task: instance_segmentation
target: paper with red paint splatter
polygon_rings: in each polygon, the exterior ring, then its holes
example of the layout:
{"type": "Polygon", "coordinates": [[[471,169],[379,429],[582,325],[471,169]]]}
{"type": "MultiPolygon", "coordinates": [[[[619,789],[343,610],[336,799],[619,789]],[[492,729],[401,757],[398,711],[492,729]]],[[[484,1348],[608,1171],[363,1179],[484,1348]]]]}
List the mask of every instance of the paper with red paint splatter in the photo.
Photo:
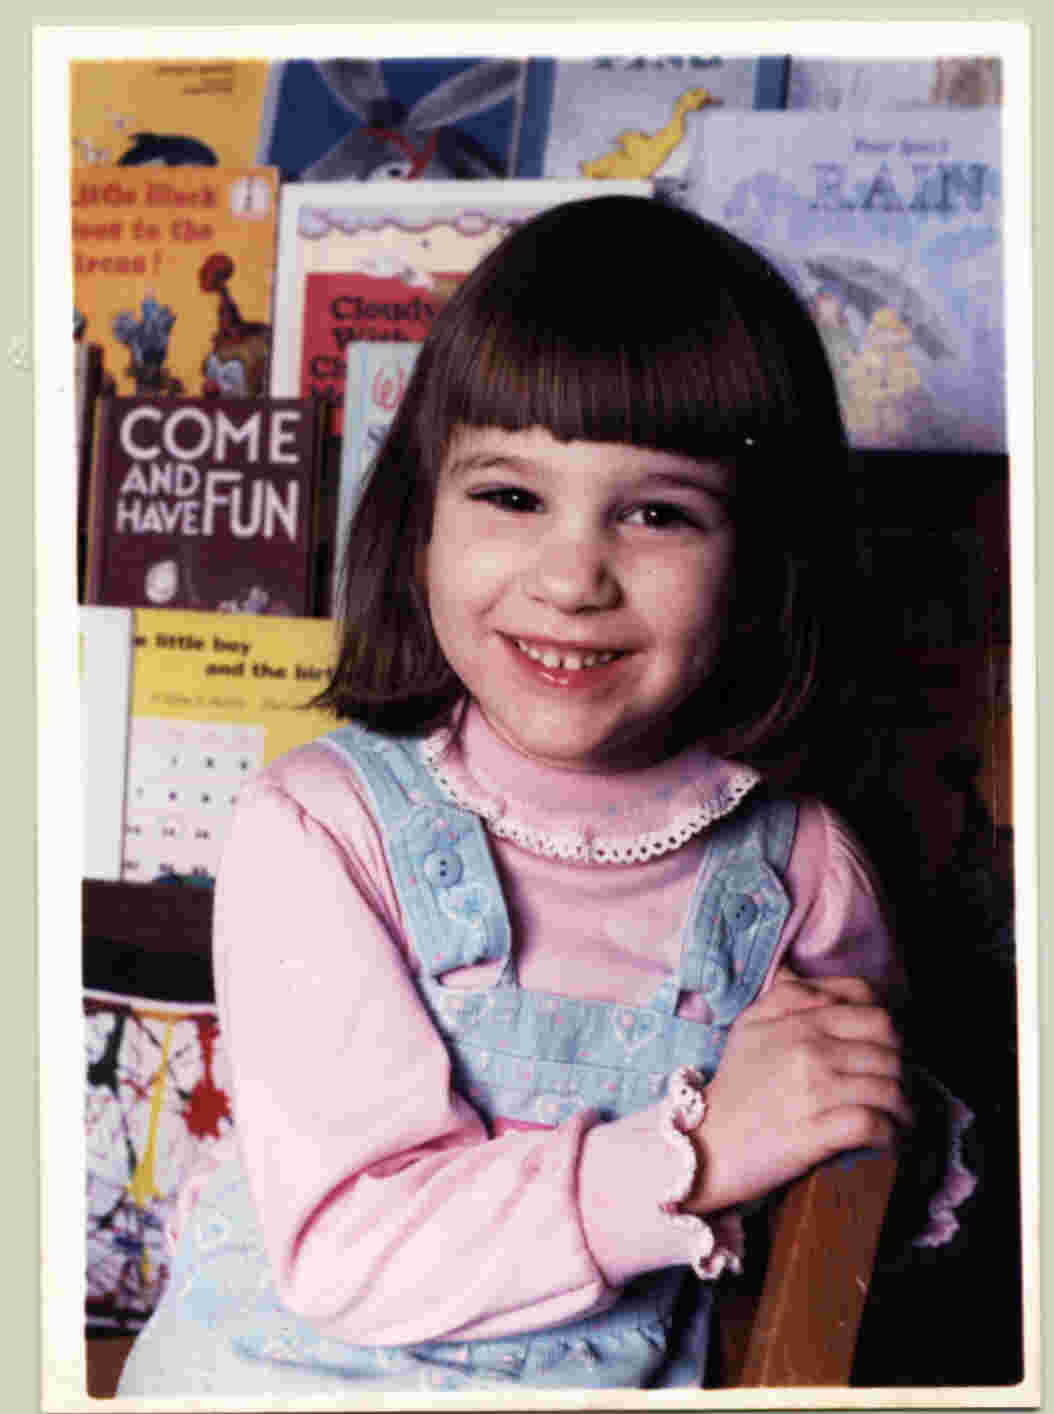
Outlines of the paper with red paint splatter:
{"type": "Polygon", "coordinates": [[[231,1132],[231,1109],[223,1078],[224,1065],[215,1008],[207,1005],[176,1005],[88,990],[84,995],[86,1063],[85,1119],[87,1206],[86,1259],[86,1321],[91,1327],[136,1330],[145,1322],[160,1296],[169,1273],[163,1226],[173,1210],[180,1185],[207,1150],[231,1132]]]}

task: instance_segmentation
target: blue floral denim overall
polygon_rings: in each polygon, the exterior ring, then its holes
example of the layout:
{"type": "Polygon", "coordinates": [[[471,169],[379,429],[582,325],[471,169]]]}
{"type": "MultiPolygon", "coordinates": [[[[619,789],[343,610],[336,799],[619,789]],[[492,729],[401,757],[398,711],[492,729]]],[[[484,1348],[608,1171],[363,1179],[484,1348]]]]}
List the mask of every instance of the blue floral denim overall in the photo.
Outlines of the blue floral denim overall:
{"type": "MultiPolygon", "coordinates": [[[[422,762],[416,745],[347,725],[322,740],[345,757],[367,789],[379,822],[408,937],[420,961],[419,990],[453,1058],[455,1084],[485,1118],[555,1125],[586,1107],[613,1119],[657,1102],[677,1065],[714,1073],[730,1024],[759,992],[790,906],[782,884],[797,821],[793,802],[750,797],[712,826],[684,928],[680,971],[667,979],[647,1005],[635,1006],[524,991],[517,982],[509,919],[483,825],[477,816],[451,803],[422,762]],[[443,987],[445,971],[488,961],[501,963],[494,983],[470,991],[443,987]],[[711,1024],[681,1019],[674,1013],[681,990],[702,992],[714,1016],[711,1024]]],[[[119,1393],[321,1394],[348,1390],[471,1390],[519,1383],[530,1388],[698,1386],[712,1289],[678,1266],[630,1282],[612,1308],[570,1324],[497,1340],[422,1343],[411,1347],[359,1347],[335,1340],[283,1308],[276,1294],[241,1165],[233,1161],[216,1172],[196,1204],[178,1247],[166,1295],[132,1352],[119,1393]],[[680,1306],[674,1330],[674,1301],[686,1294],[693,1311],[680,1306]]]]}

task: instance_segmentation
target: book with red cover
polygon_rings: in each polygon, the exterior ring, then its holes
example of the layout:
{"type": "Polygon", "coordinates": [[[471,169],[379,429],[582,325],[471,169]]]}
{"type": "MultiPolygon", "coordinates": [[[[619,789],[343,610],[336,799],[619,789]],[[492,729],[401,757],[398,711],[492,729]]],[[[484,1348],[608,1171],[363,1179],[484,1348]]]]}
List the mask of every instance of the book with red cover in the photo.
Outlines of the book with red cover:
{"type": "MultiPolygon", "coordinates": [[[[602,191],[594,180],[556,181],[475,179],[463,182],[444,180],[366,182],[355,180],[286,182],[280,190],[273,323],[274,330],[269,389],[275,396],[316,395],[331,405],[328,430],[336,437],[344,434],[344,398],[350,348],[356,343],[415,344],[423,341],[436,315],[471,270],[516,224],[557,203],[594,197],[602,191]]],[[[603,183],[603,194],[652,195],[649,181],[609,179],[603,183]]]]}
{"type": "Polygon", "coordinates": [[[87,603],[304,616],[314,612],[321,409],[317,400],[296,398],[156,398],[137,396],[103,399],[100,403],[93,467],[86,593],[87,603]]]}

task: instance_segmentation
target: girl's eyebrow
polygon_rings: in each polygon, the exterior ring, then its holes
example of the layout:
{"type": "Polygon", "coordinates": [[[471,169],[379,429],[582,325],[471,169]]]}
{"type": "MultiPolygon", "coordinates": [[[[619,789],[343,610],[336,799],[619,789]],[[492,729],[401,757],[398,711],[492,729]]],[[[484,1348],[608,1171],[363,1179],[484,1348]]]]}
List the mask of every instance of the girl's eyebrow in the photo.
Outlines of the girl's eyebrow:
{"type": "Polygon", "coordinates": [[[498,470],[512,472],[522,475],[530,474],[534,468],[531,459],[507,452],[495,451],[470,451],[462,454],[454,453],[449,464],[448,475],[454,480],[475,472],[498,470]]]}
{"type": "Polygon", "coordinates": [[[689,472],[661,471],[647,472],[641,479],[641,485],[646,486],[681,488],[707,495],[722,501],[730,501],[734,494],[730,476],[723,484],[717,485],[707,478],[704,470],[700,467],[700,475],[694,475],[689,472]]]}

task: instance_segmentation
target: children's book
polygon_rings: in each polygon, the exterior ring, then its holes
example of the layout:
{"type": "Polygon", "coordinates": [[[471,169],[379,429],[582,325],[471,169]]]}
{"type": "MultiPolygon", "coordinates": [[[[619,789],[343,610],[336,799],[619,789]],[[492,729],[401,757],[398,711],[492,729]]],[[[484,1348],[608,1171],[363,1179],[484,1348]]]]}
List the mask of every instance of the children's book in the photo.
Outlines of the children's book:
{"type": "Polygon", "coordinates": [[[80,607],[78,658],[81,708],[82,786],[84,830],[82,875],[86,878],[118,880],[121,876],[133,642],[132,613],[128,609],[92,605],[80,607]]]}
{"type": "Polygon", "coordinates": [[[98,398],[103,389],[101,348],[96,344],[80,342],[74,338],[74,417],[75,439],[74,446],[77,512],[76,546],[79,601],[83,602],[88,532],[87,522],[96,409],[98,398]]]}
{"type": "Polygon", "coordinates": [[[767,254],[806,300],[828,348],[852,445],[867,449],[1003,452],[1007,446],[1001,177],[1000,108],[959,111],[933,107],[909,113],[714,113],[690,172],[689,201],[703,214],[723,224],[767,254]]]}
{"type": "Polygon", "coordinates": [[[74,342],[74,399],[75,453],[79,484],[82,484],[90,462],[93,436],[95,401],[102,387],[101,368],[101,349],[97,344],[74,342]]]}
{"type": "Polygon", "coordinates": [[[344,406],[344,422],[339,474],[339,496],[336,518],[336,545],[339,550],[373,460],[382,443],[406,390],[420,345],[416,343],[362,343],[349,345],[346,355],[347,373],[344,406]]]}
{"type": "Polygon", "coordinates": [[[342,451],[342,438],[324,432],[320,440],[319,475],[314,558],[314,576],[316,611],[324,616],[332,612],[341,547],[338,532],[342,451]]]}
{"type": "Polygon", "coordinates": [[[113,379],[117,394],[246,396],[266,392],[275,252],[277,172],[269,167],[145,166],[76,167],[72,173],[72,222],[74,326],[85,340],[102,346],[104,373],[113,379]]]}
{"type": "Polygon", "coordinates": [[[270,62],[264,59],[106,59],[75,60],[70,64],[69,87],[72,165],[76,168],[92,166],[150,167],[154,169],[179,165],[241,167],[259,163],[260,137],[269,90],[270,62]]]}
{"type": "Polygon", "coordinates": [[[541,176],[539,139],[544,132],[549,90],[543,60],[504,57],[354,58],[293,59],[273,65],[260,137],[260,159],[278,166],[285,181],[500,179],[541,176]]]}
{"type": "Polygon", "coordinates": [[[783,108],[787,61],[784,57],[747,58],[694,55],[661,57],[630,56],[553,60],[552,93],[544,151],[543,175],[550,178],[651,178],[676,181],[683,173],[696,135],[716,110],[783,108]]]}
{"type": "Polygon", "coordinates": [[[325,686],[335,661],[335,631],[330,620],[144,609],[134,613],[134,650],[122,878],[148,882],[170,875],[213,878],[237,791],[255,772],[278,755],[335,727],[333,715],[307,705],[325,686]]]}
{"type": "MultiPolygon", "coordinates": [[[[556,203],[596,196],[599,190],[593,182],[491,181],[465,182],[321,182],[285,184],[281,192],[271,389],[275,396],[319,395],[334,407],[329,430],[338,436],[343,430],[342,407],[347,376],[347,349],[354,343],[414,344],[423,341],[436,314],[471,269],[519,222],[556,203]]],[[[652,186],[645,182],[609,183],[603,190],[649,195],[652,186]]]]}
{"type": "Polygon", "coordinates": [[[964,56],[939,58],[790,58],[787,88],[788,109],[872,111],[908,110],[932,106],[979,107],[1002,102],[1001,62],[998,58],[964,56]]]}
{"type": "Polygon", "coordinates": [[[291,615],[310,615],[314,605],[314,550],[321,419],[319,405],[310,399],[129,397],[101,399],[92,482],[86,597],[90,603],[291,615]]]}

